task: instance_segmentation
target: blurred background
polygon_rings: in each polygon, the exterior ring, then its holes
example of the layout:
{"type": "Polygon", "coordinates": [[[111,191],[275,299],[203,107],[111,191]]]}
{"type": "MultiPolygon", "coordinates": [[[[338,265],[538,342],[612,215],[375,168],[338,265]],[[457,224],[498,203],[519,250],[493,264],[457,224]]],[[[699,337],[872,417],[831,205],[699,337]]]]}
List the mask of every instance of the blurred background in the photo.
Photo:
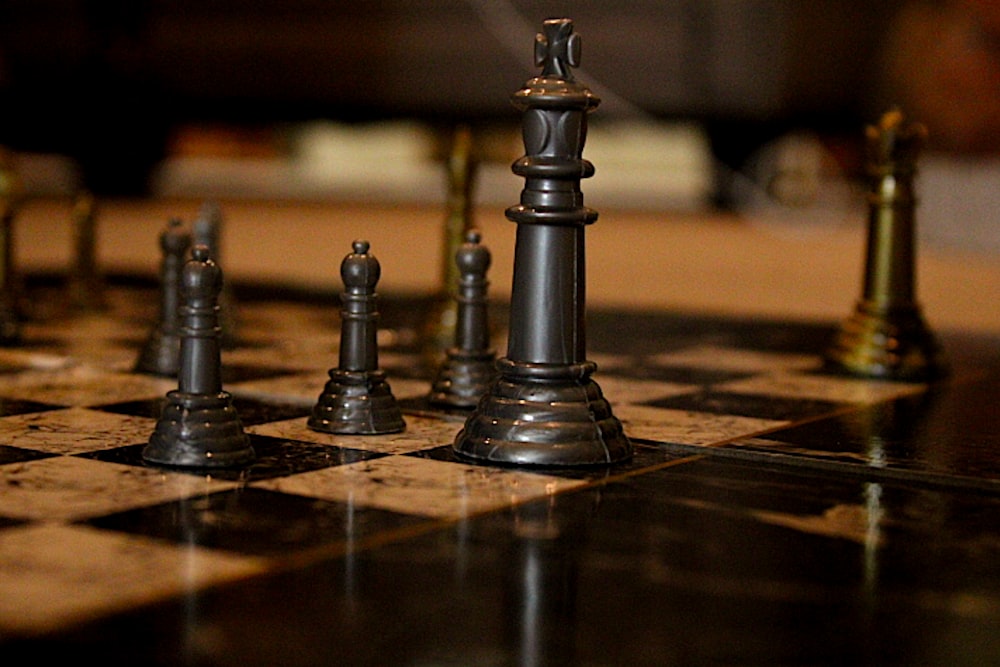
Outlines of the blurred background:
{"type": "Polygon", "coordinates": [[[603,99],[592,120],[586,155],[598,168],[586,191],[607,206],[653,210],[729,210],[814,224],[857,218],[862,129],[893,104],[929,126],[931,139],[921,168],[922,232],[940,242],[1000,251],[1000,200],[1000,3],[993,0],[580,0],[573,2],[529,0],[3,0],[0,5],[0,143],[11,151],[28,193],[57,195],[85,187],[100,196],[441,201],[441,165],[451,131],[461,123],[474,128],[482,160],[477,195],[482,201],[515,202],[521,184],[508,167],[520,153],[519,117],[508,96],[538,72],[531,61],[533,37],[546,17],[572,17],[583,40],[583,59],[576,76],[603,99]]]}

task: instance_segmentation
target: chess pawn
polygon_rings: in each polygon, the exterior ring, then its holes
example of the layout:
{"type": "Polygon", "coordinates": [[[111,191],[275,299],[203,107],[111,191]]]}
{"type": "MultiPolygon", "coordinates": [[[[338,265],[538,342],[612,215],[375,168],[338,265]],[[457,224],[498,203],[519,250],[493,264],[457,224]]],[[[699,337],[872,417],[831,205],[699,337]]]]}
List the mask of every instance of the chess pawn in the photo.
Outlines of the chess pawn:
{"type": "Polygon", "coordinates": [[[222,287],[222,273],[204,245],[196,245],[192,252],[192,259],[185,264],[182,275],[181,344],[178,389],[170,392],[149,442],[143,452],[143,458],[150,463],[169,466],[200,468],[218,468],[243,466],[253,462],[255,454],[232,402],[232,396],[222,388],[220,330],[218,319],[218,297],[222,287]]]}
{"type": "Polygon", "coordinates": [[[486,391],[495,374],[495,353],[489,346],[490,341],[486,297],[488,285],[486,274],[491,262],[489,250],[480,244],[481,234],[476,230],[468,230],[464,242],[454,255],[459,278],[454,300],[457,307],[453,346],[446,350],[446,357],[432,385],[429,399],[432,404],[445,407],[467,408],[475,406],[486,391]]]}
{"type": "Polygon", "coordinates": [[[307,421],[307,426],[316,431],[341,434],[377,434],[403,431],[405,424],[400,409],[378,364],[377,331],[378,320],[376,286],[380,276],[380,266],[375,256],[369,253],[369,242],[356,240],[353,244],[353,252],[344,258],[340,270],[345,289],[341,295],[341,332],[338,367],[328,371],[329,378],[307,421]]]}
{"type": "MultiPolygon", "coordinates": [[[[223,263],[220,249],[223,220],[222,210],[218,204],[210,201],[204,203],[198,215],[192,223],[192,238],[194,244],[202,244],[207,246],[212,256],[217,263],[223,263]]],[[[236,304],[232,290],[227,283],[223,285],[219,298],[219,313],[221,333],[222,348],[229,349],[236,345],[236,304]]]]}
{"type": "Polygon", "coordinates": [[[180,281],[185,256],[191,244],[191,235],[182,228],[181,220],[175,218],[169,221],[167,227],[160,235],[160,245],[162,257],[160,268],[160,301],[158,318],[142,348],[134,368],[135,372],[171,377],[176,377],[179,368],[180,358],[179,310],[180,302],[180,281]]]}
{"type": "Polygon", "coordinates": [[[943,375],[946,365],[942,349],[925,323],[915,296],[915,207],[914,180],[918,155],[926,140],[926,128],[918,123],[909,123],[897,109],[883,115],[877,126],[869,126],[866,133],[867,169],[871,184],[868,196],[869,217],[866,259],[862,294],[852,315],[844,321],[826,355],[827,368],[860,376],[886,379],[922,381],[943,375]]]}

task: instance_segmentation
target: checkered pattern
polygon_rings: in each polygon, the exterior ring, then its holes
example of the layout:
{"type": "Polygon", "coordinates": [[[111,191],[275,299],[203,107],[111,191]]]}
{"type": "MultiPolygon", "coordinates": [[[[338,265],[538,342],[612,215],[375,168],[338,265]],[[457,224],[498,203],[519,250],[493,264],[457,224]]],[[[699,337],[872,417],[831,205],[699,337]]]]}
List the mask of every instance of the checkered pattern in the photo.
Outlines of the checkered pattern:
{"type": "Polygon", "coordinates": [[[611,471],[532,471],[471,465],[455,459],[450,448],[464,416],[430,409],[423,400],[429,385],[417,350],[397,342],[416,340],[413,332],[387,322],[379,359],[404,410],[408,428],[402,433],[379,436],[336,436],[309,431],[304,421],[336,362],[338,331],[329,306],[282,302],[240,303],[236,348],[223,352],[224,380],[258,456],[248,470],[202,473],[156,469],[140,459],[167,391],[176,388],[176,381],[130,372],[151,320],[150,299],[124,291],[113,292],[109,311],[28,323],[23,347],[0,350],[0,634],[30,635],[202,587],[252,576],[289,562],[347,552],[370,540],[384,540],[595,483],[609,474],[628,474],[709,448],[760,444],[771,433],[793,424],[924,391],[922,386],[831,377],[820,373],[816,354],[734,346],[723,337],[684,338],[646,354],[594,352],[600,369],[595,377],[636,446],[635,459],[611,471]]]}

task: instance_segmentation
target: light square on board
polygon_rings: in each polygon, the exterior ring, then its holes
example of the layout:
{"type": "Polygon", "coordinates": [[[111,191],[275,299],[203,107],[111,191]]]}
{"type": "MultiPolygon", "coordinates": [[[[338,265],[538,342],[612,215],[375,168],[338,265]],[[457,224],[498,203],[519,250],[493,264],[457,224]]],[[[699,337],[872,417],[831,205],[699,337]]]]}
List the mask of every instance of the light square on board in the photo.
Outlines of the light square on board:
{"type": "Polygon", "coordinates": [[[106,462],[71,456],[58,456],[4,466],[0,478],[0,514],[14,518],[59,521],[80,520],[137,507],[209,493],[234,486],[234,482],[221,481],[210,477],[171,472],[150,468],[106,462]]]}
{"type": "Polygon", "coordinates": [[[738,437],[775,429],[787,424],[786,421],[735,415],[716,414],[638,405],[624,405],[615,408],[615,414],[622,422],[625,433],[628,437],[665,443],[705,446],[709,446],[738,437]]]}
{"type": "Polygon", "coordinates": [[[15,398],[34,400],[69,406],[86,406],[112,403],[125,400],[137,400],[164,396],[168,391],[177,389],[177,379],[164,378],[130,373],[105,372],[85,365],[57,372],[27,373],[11,377],[0,376],[0,395],[15,398]]]}
{"type": "Polygon", "coordinates": [[[387,456],[381,458],[319,470],[295,476],[262,481],[253,485],[289,493],[384,509],[406,514],[452,519],[463,518],[545,497],[586,483],[581,481],[510,469],[462,464],[408,456],[387,456]]]}
{"type": "Polygon", "coordinates": [[[83,408],[67,408],[12,416],[0,420],[0,443],[55,454],[72,454],[113,448],[147,441],[155,426],[156,420],[152,418],[109,413],[83,408]]]}
{"type": "Polygon", "coordinates": [[[403,432],[377,435],[332,434],[314,431],[307,426],[305,418],[291,419],[246,427],[248,433],[269,436],[281,439],[324,444],[386,454],[405,454],[452,443],[462,424],[452,421],[412,415],[404,415],[406,426],[403,432]]]}
{"type": "Polygon", "coordinates": [[[57,628],[64,624],[122,610],[214,584],[250,576],[264,569],[261,559],[202,549],[193,549],[130,535],[86,527],[49,524],[30,524],[0,532],[0,636],[8,633],[33,634],[57,628]]]}
{"type": "Polygon", "coordinates": [[[711,345],[699,345],[650,356],[649,363],[662,366],[684,366],[704,368],[716,371],[726,371],[742,373],[769,373],[781,370],[806,370],[818,368],[822,360],[814,355],[766,351],[711,345]]]}

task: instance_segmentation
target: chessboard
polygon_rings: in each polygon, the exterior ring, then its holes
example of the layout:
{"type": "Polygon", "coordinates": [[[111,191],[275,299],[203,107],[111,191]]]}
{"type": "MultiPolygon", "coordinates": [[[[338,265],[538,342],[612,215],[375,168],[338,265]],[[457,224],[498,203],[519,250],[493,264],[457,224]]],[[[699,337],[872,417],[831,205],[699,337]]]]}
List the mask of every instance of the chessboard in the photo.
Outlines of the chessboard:
{"type": "MultiPolygon", "coordinates": [[[[995,530],[1000,513],[1000,362],[994,344],[945,336],[954,368],[939,385],[873,380],[825,373],[821,355],[835,327],[820,323],[739,320],[681,313],[592,310],[588,344],[598,382],[634,446],[632,459],[611,467],[549,470],[477,465],[457,459],[451,447],[467,413],[433,408],[426,399],[433,370],[422,334],[430,297],[391,295],[380,298],[379,359],[406,418],[405,431],[386,435],[332,435],[309,430],[305,421],[338,357],[338,294],[235,287],[233,342],[222,351],[224,380],[258,457],[249,467],[208,472],[157,468],[140,456],[175,379],[135,373],[136,355],[156,316],[156,286],[121,279],[109,285],[103,311],[67,312],[58,285],[34,287],[22,344],[0,350],[0,648],[6,656],[94,657],[113,664],[565,664],[663,664],[661,658],[747,662],[885,658],[1000,655],[1000,556],[995,530]]],[[[501,303],[491,309],[497,346],[502,354],[506,314],[501,303]]]]}

